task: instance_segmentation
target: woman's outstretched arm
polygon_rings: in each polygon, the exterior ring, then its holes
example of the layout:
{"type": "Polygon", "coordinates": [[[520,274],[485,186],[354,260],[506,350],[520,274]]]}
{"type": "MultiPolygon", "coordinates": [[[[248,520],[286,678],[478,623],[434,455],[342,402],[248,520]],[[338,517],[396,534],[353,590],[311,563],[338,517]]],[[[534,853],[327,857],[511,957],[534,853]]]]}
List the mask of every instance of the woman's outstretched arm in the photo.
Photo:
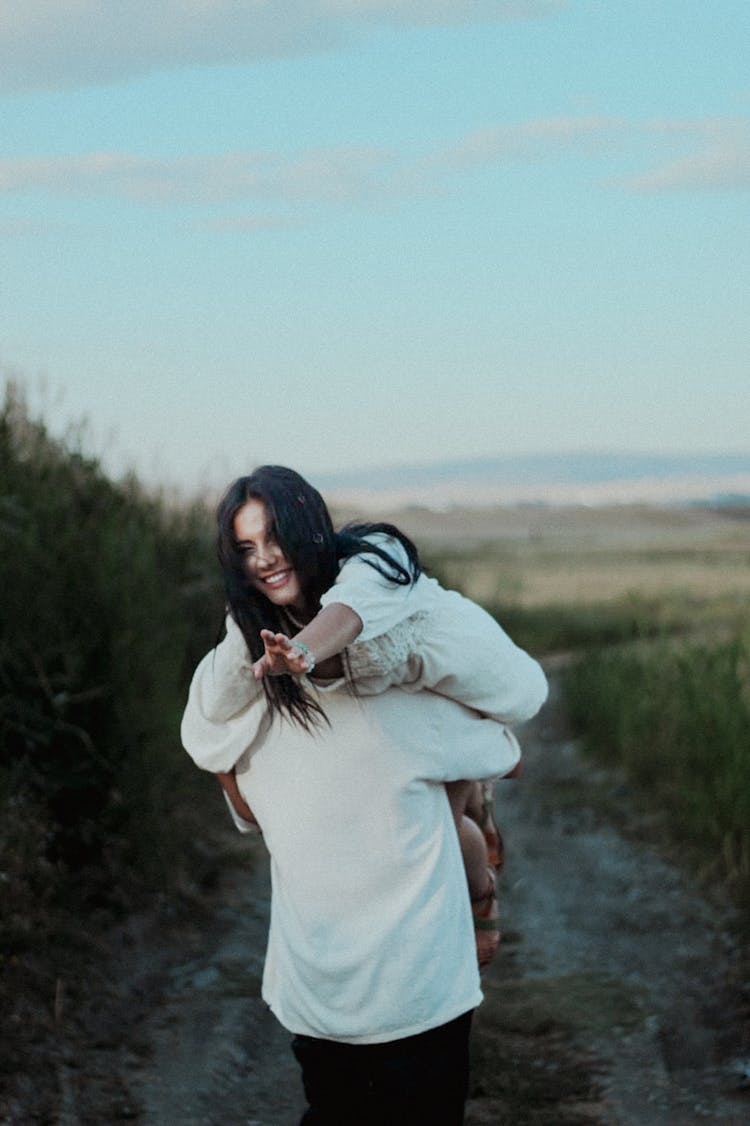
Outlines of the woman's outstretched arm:
{"type": "Polygon", "coordinates": [[[341,603],[335,603],[325,607],[298,633],[290,638],[283,634],[262,629],[261,634],[266,650],[265,655],[253,664],[253,674],[258,681],[268,675],[290,674],[298,677],[312,670],[312,667],[340,653],[358,637],[362,629],[362,621],[352,609],[341,603]]]}

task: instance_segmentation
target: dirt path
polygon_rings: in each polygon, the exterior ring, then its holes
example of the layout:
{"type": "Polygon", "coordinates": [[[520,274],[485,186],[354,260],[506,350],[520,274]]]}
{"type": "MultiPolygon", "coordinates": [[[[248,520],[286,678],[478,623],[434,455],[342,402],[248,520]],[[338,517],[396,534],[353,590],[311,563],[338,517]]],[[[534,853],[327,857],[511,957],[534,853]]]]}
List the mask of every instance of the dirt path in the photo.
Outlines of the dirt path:
{"type": "MultiPolygon", "coordinates": [[[[710,1122],[733,1126],[750,1121],[750,1095],[747,1072],[750,1044],[743,1040],[735,951],[728,935],[729,918],[708,905],[676,870],[649,846],[619,832],[589,800],[592,775],[564,733],[555,700],[523,735],[527,768],[521,781],[499,784],[497,805],[509,852],[504,891],[505,940],[500,956],[485,976],[486,1001],[477,1015],[474,1036],[474,1080],[466,1126],[689,1126],[710,1122]]],[[[43,1120],[66,1126],[85,1126],[126,1121],[159,1126],[296,1126],[304,1103],[287,1036],[265,1010],[259,996],[269,892],[263,845],[237,838],[217,907],[191,924],[165,933],[132,935],[123,947],[107,992],[74,1039],[60,1046],[57,1113],[43,1120]]]]}
{"type": "Polygon", "coordinates": [[[730,936],[731,913],[708,904],[686,877],[640,837],[630,795],[617,779],[593,772],[566,734],[557,703],[557,676],[552,676],[552,701],[523,737],[527,769],[519,781],[498,784],[496,805],[508,849],[504,906],[506,933],[504,953],[486,976],[486,1001],[476,1018],[483,1082],[491,1093],[470,1103],[468,1123],[533,1123],[546,1126],[590,1122],[635,1126],[688,1126],[709,1122],[735,1126],[750,1122],[748,1006],[739,979],[739,950],[730,936]],[[601,792],[619,804],[630,831],[624,836],[602,811],[601,792]],[[493,1088],[493,1071],[515,1045],[522,1075],[507,1068],[493,1088]]]}

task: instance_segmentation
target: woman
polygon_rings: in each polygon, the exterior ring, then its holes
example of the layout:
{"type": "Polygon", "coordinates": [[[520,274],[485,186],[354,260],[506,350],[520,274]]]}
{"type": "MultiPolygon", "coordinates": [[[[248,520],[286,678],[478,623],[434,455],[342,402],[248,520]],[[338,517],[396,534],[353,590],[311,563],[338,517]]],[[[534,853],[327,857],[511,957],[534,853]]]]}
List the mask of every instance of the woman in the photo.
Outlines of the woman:
{"type": "MultiPolygon", "coordinates": [[[[428,1122],[451,1126],[462,1121],[468,1071],[467,1049],[470,1014],[481,998],[472,937],[472,918],[453,821],[442,783],[505,774],[517,763],[517,750],[501,725],[434,693],[420,691],[418,671],[408,693],[395,686],[370,697],[349,690],[340,653],[352,621],[331,605],[324,640],[315,630],[321,597],[335,582],[342,560],[362,554],[390,585],[413,586],[420,566],[413,546],[389,525],[362,527],[336,535],[321,496],[293,471],[265,466],[232,485],[219,508],[219,552],[225,575],[229,611],[226,639],[201,662],[194,677],[183,724],[183,742],[200,767],[219,773],[239,827],[261,826],[271,858],[273,904],[262,995],[283,1024],[293,1033],[310,1107],[303,1121],[310,1124],[428,1122]],[[257,675],[275,640],[306,632],[316,640],[315,680],[306,675],[257,675]],[[406,565],[371,537],[379,534],[398,539],[408,556],[406,565]]],[[[513,647],[524,693],[531,658],[513,647]]],[[[313,646],[303,639],[297,652],[307,657],[313,646]]]]}

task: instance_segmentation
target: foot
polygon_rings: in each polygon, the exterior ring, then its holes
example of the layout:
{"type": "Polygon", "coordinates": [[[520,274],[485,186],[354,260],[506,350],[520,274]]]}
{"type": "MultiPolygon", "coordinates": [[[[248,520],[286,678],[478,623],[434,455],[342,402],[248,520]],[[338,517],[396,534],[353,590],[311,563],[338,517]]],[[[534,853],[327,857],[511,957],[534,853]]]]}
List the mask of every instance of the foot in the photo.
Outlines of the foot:
{"type": "Polygon", "coordinates": [[[498,949],[501,940],[495,874],[493,868],[488,868],[488,878],[487,889],[481,896],[472,898],[477,954],[480,970],[489,965],[498,949]]]}

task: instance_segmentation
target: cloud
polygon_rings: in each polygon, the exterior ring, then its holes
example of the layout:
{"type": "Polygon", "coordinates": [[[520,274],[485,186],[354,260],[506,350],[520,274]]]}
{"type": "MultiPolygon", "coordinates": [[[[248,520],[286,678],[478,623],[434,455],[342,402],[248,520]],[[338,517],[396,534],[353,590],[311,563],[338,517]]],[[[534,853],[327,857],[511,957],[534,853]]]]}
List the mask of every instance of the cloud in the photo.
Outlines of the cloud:
{"type": "Polygon", "coordinates": [[[384,18],[391,22],[414,25],[449,24],[472,22],[494,22],[508,20],[524,20],[546,17],[568,7],[568,0],[325,0],[318,7],[331,14],[354,16],[361,18],[384,18]]]}
{"type": "Polygon", "coordinates": [[[263,231],[288,230],[300,226],[299,221],[287,217],[271,215],[223,215],[208,218],[193,224],[192,229],[198,230],[202,229],[215,232],[232,234],[263,231]]]}
{"type": "Polygon", "coordinates": [[[423,26],[545,18],[567,8],[569,0],[116,0],[24,0],[20,3],[0,5],[0,93],[42,88],[69,88],[120,81],[153,71],[187,66],[252,62],[263,58],[313,54],[349,44],[379,25],[423,26]]]}
{"type": "Polygon", "coordinates": [[[98,152],[74,156],[15,159],[0,159],[0,194],[44,190],[58,195],[109,196],[147,204],[219,204],[250,198],[271,199],[277,202],[348,202],[382,192],[385,173],[392,157],[386,150],[353,147],[312,149],[292,157],[266,152],[233,152],[203,157],[155,158],[126,153],[98,152]]]}
{"type": "Polygon", "coordinates": [[[538,161],[572,149],[598,149],[611,146],[628,127],[626,121],[602,116],[555,117],[489,127],[473,131],[429,157],[425,164],[454,171],[500,161],[538,161]]]}
{"type": "Polygon", "coordinates": [[[645,127],[644,132],[656,138],[659,143],[671,149],[689,147],[692,151],[675,156],[647,173],[618,180],[619,186],[633,192],[700,191],[750,190],[750,122],[746,120],[711,119],[704,121],[654,121],[645,127]]]}
{"type": "Polygon", "coordinates": [[[653,171],[609,181],[609,185],[630,191],[750,189],[750,122],[746,120],[668,120],[639,123],[605,115],[539,119],[478,129],[422,155],[407,157],[387,147],[349,146],[310,149],[291,154],[272,151],[228,152],[205,156],[159,158],[123,152],[96,152],[70,156],[0,159],[0,193],[9,195],[37,191],[80,197],[109,197],[145,205],[215,207],[254,200],[282,209],[273,222],[287,222],[307,206],[375,206],[444,189],[452,177],[477,166],[547,161],[572,156],[583,159],[626,152],[628,159],[658,161],[653,171]]]}
{"type": "Polygon", "coordinates": [[[610,142],[624,126],[615,119],[594,117],[544,119],[478,130],[422,156],[408,158],[383,147],[351,146],[311,149],[291,155],[265,151],[225,153],[201,157],[151,158],[130,153],[96,152],[74,156],[0,159],[0,194],[44,190],[58,195],[109,196],[146,204],[223,204],[250,198],[289,203],[371,203],[423,194],[445,184],[446,177],[477,165],[516,161],[537,161],[579,147],[597,147],[610,142]]]}
{"type": "Polygon", "coordinates": [[[512,161],[525,163],[551,159],[558,155],[577,153],[584,157],[617,152],[631,153],[631,159],[657,161],[657,166],[648,172],[612,180],[610,184],[630,191],[647,192],[686,190],[748,190],[750,186],[750,122],[746,119],[658,119],[644,123],[600,115],[577,117],[556,117],[490,127],[474,131],[423,161],[424,166],[457,172],[479,165],[512,161]]]}

